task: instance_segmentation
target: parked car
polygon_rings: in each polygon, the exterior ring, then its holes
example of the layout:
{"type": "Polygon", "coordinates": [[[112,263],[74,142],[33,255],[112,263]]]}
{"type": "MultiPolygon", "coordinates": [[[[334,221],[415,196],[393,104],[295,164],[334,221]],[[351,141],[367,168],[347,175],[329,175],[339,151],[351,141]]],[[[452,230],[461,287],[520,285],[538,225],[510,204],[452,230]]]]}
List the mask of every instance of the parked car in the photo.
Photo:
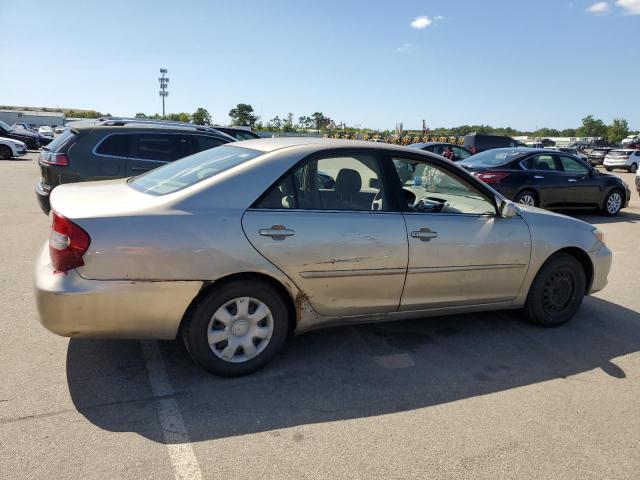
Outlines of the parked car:
{"type": "Polygon", "coordinates": [[[125,121],[119,120],[93,125],[80,126],[67,130],[42,150],[39,160],[41,179],[36,186],[36,195],[42,210],[48,214],[50,209],[49,198],[52,189],[61,184],[97,180],[104,180],[135,176],[188,155],[234,141],[232,137],[211,128],[173,122],[168,123],[147,121],[125,121]]]}
{"type": "Polygon", "coordinates": [[[630,149],[617,149],[609,152],[605,157],[603,163],[604,166],[607,171],[611,171],[614,169],[623,169],[629,172],[635,173],[638,169],[638,165],[640,165],[640,150],[630,149]]]}
{"type": "Polygon", "coordinates": [[[68,127],[62,126],[58,126],[54,128],[54,133],[56,134],[60,134],[64,132],[67,128],[68,127]]]}
{"type": "Polygon", "coordinates": [[[475,133],[470,133],[464,137],[463,147],[474,154],[487,150],[498,148],[526,146],[522,143],[510,137],[506,136],[490,135],[475,133]]]}
{"type": "Polygon", "coordinates": [[[415,143],[408,146],[437,154],[453,161],[457,161],[465,159],[473,154],[465,148],[450,143],[440,142],[426,142],[422,143],[415,143]]]}
{"type": "Polygon", "coordinates": [[[622,147],[625,148],[631,148],[631,146],[636,145],[640,146],[640,134],[630,134],[622,140],[622,147]]]}
{"type": "Polygon", "coordinates": [[[8,138],[18,140],[26,144],[27,148],[36,150],[36,149],[40,148],[40,136],[38,133],[20,128],[14,128],[1,121],[0,122],[0,137],[8,138]]]}
{"type": "Polygon", "coordinates": [[[575,148],[563,147],[548,146],[543,148],[545,148],[545,149],[558,151],[560,152],[567,153],[579,158],[585,162],[586,163],[588,163],[588,156],[580,152],[576,149],[575,148]]]}
{"type": "Polygon", "coordinates": [[[21,141],[9,138],[0,137],[0,159],[5,160],[9,159],[13,157],[18,157],[23,156],[27,154],[27,148],[25,143],[21,141]]]}
{"type": "Polygon", "coordinates": [[[22,129],[30,131],[37,133],[38,132],[35,128],[28,124],[19,122],[17,122],[10,126],[14,127],[12,128],[22,129]]]}
{"type": "Polygon", "coordinates": [[[635,178],[635,182],[636,188],[639,194],[640,194],[640,171],[637,171],[636,174],[635,178]]]}
{"type": "Polygon", "coordinates": [[[240,141],[243,140],[248,140],[261,138],[260,136],[251,130],[247,127],[231,127],[213,126],[212,128],[231,136],[240,141]]]}
{"type": "Polygon", "coordinates": [[[247,141],[224,145],[179,160],[132,179],[62,185],[53,191],[51,237],[41,250],[35,273],[36,300],[42,324],[56,334],[73,337],[182,339],[194,360],[212,373],[229,376],[245,375],[265,365],[283,346],[289,334],[345,323],[413,318],[490,309],[521,309],[529,320],[544,326],[556,326],[571,320],[585,296],[605,287],[612,257],[598,229],[579,220],[512,203],[450,161],[417,149],[370,142],[291,137],[247,141]],[[333,189],[321,188],[315,180],[319,170],[335,178],[333,189]],[[398,165],[416,175],[402,183],[398,165]]]}
{"type": "Polygon", "coordinates": [[[612,149],[608,147],[599,147],[591,150],[588,155],[588,160],[589,164],[593,166],[602,165],[605,157],[612,149]]]}
{"type": "Polygon", "coordinates": [[[496,149],[472,156],[460,164],[465,168],[500,192],[507,198],[526,205],[551,209],[598,209],[607,215],[617,215],[622,208],[627,207],[630,199],[630,189],[619,177],[602,173],[572,155],[543,149],[535,150],[524,148],[516,149],[496,149]]]}
{"type": "Polygon", "coordinates": [[[38,128],[38,133],[41,135],[53,138],[54,136],[54,131],[51,127],[47,126],[42,126],[38,128]]]}

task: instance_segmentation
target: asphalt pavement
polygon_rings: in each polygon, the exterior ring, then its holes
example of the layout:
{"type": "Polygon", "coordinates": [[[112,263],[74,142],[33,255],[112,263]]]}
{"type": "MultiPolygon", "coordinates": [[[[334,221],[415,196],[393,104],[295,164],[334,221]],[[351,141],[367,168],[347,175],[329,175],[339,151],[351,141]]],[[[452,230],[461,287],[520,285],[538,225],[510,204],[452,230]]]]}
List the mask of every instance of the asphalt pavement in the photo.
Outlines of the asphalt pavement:
{"type": "MultiPolygon", "coordinates": [[[[640,466],[640,301],[635,283],[640,267],[637,244],[640,201],[634,188],[632,205],[615,218],[581,214],[577,216],[601,228],[615,257],[607,289],[585,300],[575,320],[560,328],[544,329],[527,324],[515,313],[488,313],[329,329],[295,337],[280,356],[263,371],[236,380],[210,376],[192,363],[179,342],[156,342],[71,340],[50,334],[38,323],[32,288],[32,272],[36,253],[48,235],[48,219],[39,209],[32,189],[39,178],[35,153],[20,160],[0,161],[0,366],[0,479],[116,478],[351,479],[491,479],[524,478],[567,479],[637,479],[640,466]]],[[[619,174],[633,187],[633,175],[619,174]]]]}

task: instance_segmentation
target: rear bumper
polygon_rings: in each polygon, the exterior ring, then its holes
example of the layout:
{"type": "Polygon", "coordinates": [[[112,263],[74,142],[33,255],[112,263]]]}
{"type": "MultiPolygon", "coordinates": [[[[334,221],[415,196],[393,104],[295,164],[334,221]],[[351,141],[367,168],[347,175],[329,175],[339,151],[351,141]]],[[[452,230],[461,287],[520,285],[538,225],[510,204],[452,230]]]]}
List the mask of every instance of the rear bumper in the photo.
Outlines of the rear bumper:
{"type": "Polygon", "coordinates": [[[612,252],[604,244],[599,250],[593,251],[588,254],[591,260],[593,267],[593,279],[588,293],[591,294],[599,291],[605,288],[612,263],[612,252]]]}
{"type": "Polygon", "coordinates": [[[38,201],[40,207],[44,213],[48,215],[51,209],[50,204],[49,195],[50,197],[51,188],[47,186],[41,181],[36,184],[35,191],[36,197],[38,201]]]}
{"type": "Polygon", "coordinates": [[[174,339],[185,311],[202,286],[202,281],[116,281],[88,280],[82,277],[74,269],[65,274],[53,272],[50,260],[48,246],[44,244],[37,261],[34,280],[36,300],[40,321],[45,328],[58,335],[69,337],[103,338],[162,339],[174,339]]]}

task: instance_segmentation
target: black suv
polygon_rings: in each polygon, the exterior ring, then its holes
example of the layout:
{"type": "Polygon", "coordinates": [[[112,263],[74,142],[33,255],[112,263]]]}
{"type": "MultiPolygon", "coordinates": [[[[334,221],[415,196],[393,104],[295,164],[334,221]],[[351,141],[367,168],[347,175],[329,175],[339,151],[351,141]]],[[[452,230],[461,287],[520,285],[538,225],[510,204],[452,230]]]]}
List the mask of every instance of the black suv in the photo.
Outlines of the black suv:
{"type": "Polygon", "coordinates": [[[236,141],[233,137],[217,131],[210,127],[201,127],[177,122],[108,120],[95,124],[81,125],[71,128],[60,135],[50,144],[42,149],[39,160],[42,178],[36,186],[36,195],[42,210],[46,213],[50,212],[49,196],[53,188],[60,184],[88,181],[122,178],[135,176],[186,156],[224,144],[236,141]]]}
{"type": "Polygon", "coordinates": [[[470,133],[464,137],[463,147],[474,154],[487,150],[498,148],[507,148],[524,147],[524,144],[510,137],[506,136],[490,135],[475,133],[470,133]]]}
{"type": "Polygon", "coordinates": [[[37,150],[40,146],[40,135],[36,132],[20,128],[14,128],[1,121],[0,122],[0,137],[10,138],[16,140],[22,141],[26,144],[28,149],[37,150]]]}

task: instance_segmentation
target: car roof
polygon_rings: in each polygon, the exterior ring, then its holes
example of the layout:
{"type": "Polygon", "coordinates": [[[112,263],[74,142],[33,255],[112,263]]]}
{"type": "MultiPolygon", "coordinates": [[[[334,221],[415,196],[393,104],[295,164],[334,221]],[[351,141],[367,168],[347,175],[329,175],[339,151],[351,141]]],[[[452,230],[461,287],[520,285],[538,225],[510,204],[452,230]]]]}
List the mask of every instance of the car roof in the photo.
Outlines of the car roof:
{"type": "Polygon", "coordinates": [[[202,134],[220,137],[232,141],[236,141],[233,137],[215,129],[204,129],[188,128],[170,125],[165,125],[141,124],[131,123],[124,125],[102,125],[88,124],[68,125],[68,127],[73,129],[73,130],[86,132],[91,130],[106,131],[121,131],[123,132],[132,130],[158,133],[161,132],[181,132],[193,134],[202,134]]]}
{"type": "Polygon", "coordinates": [[[247,140],[236,142],[232,146],[243,147],[264,152],[266,153],[287,148],[302,146],[317,146],[316,150],[336,148],[366,148],[375,149],[404,150],[408,152],[415,153],[416,149],[398,145],[379,142],[374,142],[359,140],[331,139],[327,138],[309,137],[277,137],[273,138],[266,138],[247,140]]]}
{"type": "Polygon", "coordinates": [[[417,148],[421,148],[429,146],[439,145],[456,146],[463,148],[463,147],[454,144],[450,142],[417,142],[419,143],[414,143],[409,145],[409,147],[417,148]]]}

